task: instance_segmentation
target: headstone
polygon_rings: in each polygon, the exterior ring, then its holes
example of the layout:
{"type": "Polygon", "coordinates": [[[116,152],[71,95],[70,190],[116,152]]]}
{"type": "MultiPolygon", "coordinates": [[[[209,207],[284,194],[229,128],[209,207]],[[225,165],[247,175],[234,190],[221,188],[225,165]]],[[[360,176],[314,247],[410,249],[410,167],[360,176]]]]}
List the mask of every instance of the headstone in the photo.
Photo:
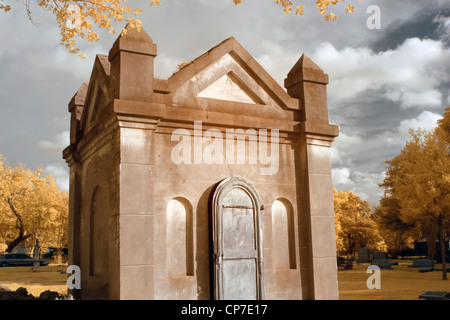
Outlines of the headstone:
{"type": "Polygon", "coordinates": [[[412,265],[408,266],[410,268],[434,268],[434,261],[430,259],[414,259],[412,265]]]}
{"type": "Polygon", "coordinates": [[[389,259],[388,253],[386,252],[374,252],[373,255],[373,259],[377,259],[375,260],[382,259],[389,259]]]}
{"type": "Polygon", "coordinates": [[[450,292],[432,291],[427,291],[418,296],[420,297],[418,298],[429,300],[446,300],[450,299],[450,292]]]}
{"type": "Polygon", "coordinates": [[[365,247],[358,249],[358,257],[357,262],[360,263],[369,263],[370,261],[370,252],[369,248],[365,247]]]}
{"type": "Polygon", "coordinates": [[[344,270],[349,270],[353,269],[353,265],[352,261],[348,260],[347,260],[346,264],[344,266],[344,270]]]}
{"type": "Polygon", "coordinates": [[[371,263],[371,265],[375,265],[379,267],[381,268],[379,269],[393,269],[392,266],[392,260],[390,259],[373,259],[371,263]]]}
{"type": "Polygon", "coordinates": [[[338,256],[337,259],[337,266],[342,266],[346,264],[346,258],[341,256],[338,256]]]}

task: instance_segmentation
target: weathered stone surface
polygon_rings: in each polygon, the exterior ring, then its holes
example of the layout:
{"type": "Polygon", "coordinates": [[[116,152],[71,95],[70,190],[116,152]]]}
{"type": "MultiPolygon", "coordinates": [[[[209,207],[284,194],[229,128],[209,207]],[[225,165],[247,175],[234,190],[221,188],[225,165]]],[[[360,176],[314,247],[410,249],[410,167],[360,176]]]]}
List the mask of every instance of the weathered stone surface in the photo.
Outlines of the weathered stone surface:
{"type": "Polygon", "coordinates": [[[191,62],[168,79],[155,79],[153,74],[156,46],[148,34],[128,29],[127,34],[119,37],[107,56],[97,55],[90,82],[82,86],[70,103],[71,119],[71,144],[62,153],[70,167],[70,205],[69,226],[70,264],[80,265],[82,276],[82,290],[73,294],[81,298],[126,299],[208,299],[215,298],[318,299],[338,299],[337,272],[331,173],[330,147],[338,132],[337,126],[329,124],[326,91],[328,76],[306,56],[302,56],[289,73],[285,82],[287,93],[232,36],[191,62]],[[230,183],[229,193],[217,202],[213,201],[219,184],[230,183]]]}

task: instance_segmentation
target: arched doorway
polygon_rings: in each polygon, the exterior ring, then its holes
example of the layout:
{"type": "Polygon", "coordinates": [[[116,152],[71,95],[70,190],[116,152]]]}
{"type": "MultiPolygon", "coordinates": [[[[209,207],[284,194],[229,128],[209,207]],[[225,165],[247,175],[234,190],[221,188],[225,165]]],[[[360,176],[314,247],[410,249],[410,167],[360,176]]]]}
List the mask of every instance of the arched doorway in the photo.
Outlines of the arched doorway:
{"type": "Polygon", "coordinates": [[[260,202],[255,189],[242,178],[229,178],[222,181],[213,192],[212,199],[212,235],[214,282],[214,299],[221,300],[255,300],[264,298],[263,264],[262,227],[260,216],[260,202]]]}

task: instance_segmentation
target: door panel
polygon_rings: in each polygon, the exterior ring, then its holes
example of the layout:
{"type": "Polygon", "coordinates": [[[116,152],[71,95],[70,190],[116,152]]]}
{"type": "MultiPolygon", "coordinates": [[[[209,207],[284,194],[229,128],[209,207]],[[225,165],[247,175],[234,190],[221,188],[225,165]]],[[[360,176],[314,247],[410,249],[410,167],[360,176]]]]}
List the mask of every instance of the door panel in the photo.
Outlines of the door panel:
{"type": "Polygon", "coordinates": [[[260,214],[260,203],[256,192],[250,184],[239,178],[229,178],[220,183],[213,196],[212,210],[213,228],[214,268],[215,272],[214,285],[215,299],[236,299],[249,300],[262,299],[264,295],[262,273],[262,252],[260,214]]]}
{"type": "Polygon", "coordinates": [[[225,300],[257,300],[257,270],[256,259],[240,259],[236,260],[223,260],[223,275],[224,297],[225,300]]]}
{"type": "Polygon", "coordinates": [[[240,250],[238,249],[247,250],[256,250],[255,245],[254,218],[253,209],[233,208],[229,207],[223,209],[222,213],[223,229],[223,247],[224,253],[228,250],[240,250]]]}

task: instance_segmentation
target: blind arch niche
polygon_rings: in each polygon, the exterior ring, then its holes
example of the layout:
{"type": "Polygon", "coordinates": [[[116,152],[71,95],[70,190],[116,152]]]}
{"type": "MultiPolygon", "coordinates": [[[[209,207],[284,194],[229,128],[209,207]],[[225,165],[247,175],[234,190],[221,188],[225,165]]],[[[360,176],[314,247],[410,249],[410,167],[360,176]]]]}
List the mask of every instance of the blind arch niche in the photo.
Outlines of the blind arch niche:
{"type": "Polygon", "coordinates": [[[293,208],[290,202],[287,199],[279,198],[272,203],[272,228],[273,258],[274,267],[278,269],[296,269],[296,265],[295,232],[293,208]]]}
{"type": "Polygon", "coordinates": [[[193,212],[191,204],[187,199],[181,197],[177,197],[170,200],[167,205],[167,228],[166,232],[167,250],[168,275],[173,277],[188,276],[194,275],[193,256],[193,212]]]}

